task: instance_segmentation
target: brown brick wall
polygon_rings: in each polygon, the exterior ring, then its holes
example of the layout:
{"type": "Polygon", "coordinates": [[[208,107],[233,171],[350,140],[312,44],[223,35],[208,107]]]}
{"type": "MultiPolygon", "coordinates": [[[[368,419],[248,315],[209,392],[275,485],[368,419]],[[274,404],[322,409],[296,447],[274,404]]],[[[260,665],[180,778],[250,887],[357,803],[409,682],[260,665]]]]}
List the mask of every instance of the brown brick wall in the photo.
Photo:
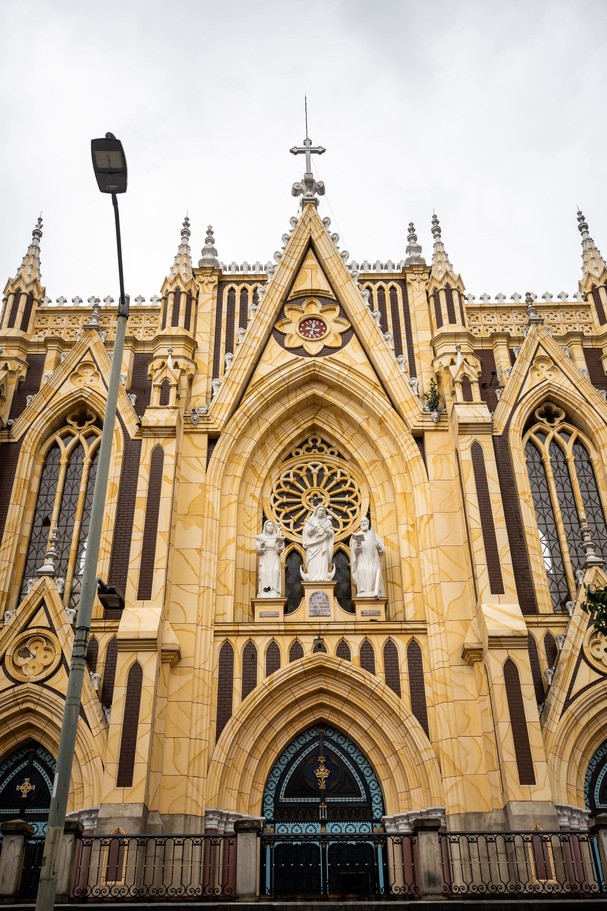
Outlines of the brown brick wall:
{"type": "Polygon", "coordinates": [[[373,647],[369,641],[365,639],[361,645],[360,650],[360,666],[371,674],[376,675],[375,653],[373,647]]]}
{"type": "Polygon", "coordinates": [[[453,295],[453,291],[449,285],[447,285],[445,291],[446,303],[448,322],[451,324],[455,324],[456,320],[454,302],[453,295]]]}
{"type": "Polygon", "coordinates": [[[383,649],[384,671],[386,684],[400,697],[401,695],[401,685],[398,652],[397,648],[393,641],[389,639],[385,644],[383,649]]]}
{"type": "Polygon", "coordinates": [[[0,443],[0,543],[3,535],[6,519],[11,500],[13,485],[17,467],[21,445],[21,440],[12,443],[4,442],[0,443]]]}
{"type": "Polygon", "coordinates": [[[151,393],[151,381],[147,375],[148,365],[151,358],[149,354],[143,353],[135,353],[133,357],[133,365],[129,392],[135,393],[137,397],[135,407],[136,413],[141,416],[149,404],[151,393]]]}
{"type": "Polygon", "coordinates": [[[558,647],[555,638],[550,631],[546,631],[544,638],[544,646],[548,667],[550,668],[554,667],[557,661],[558,653],[558,647]]]}
{"type": "Polygon", "coordinates": [[[99,644],[95,636],[91,636],[88,644],[86,656],[86,663],[90,672],[95,673],[96,671],[98,658],[99,644]]]}
{"type": "Polygon", "coordinates": [[[162,447],[157,444],[152,453],[144,529],[137,599],[144,600],[151,598],[155,559],[155,555],[159,513],[164,455],[162,447]]]}
{"type": "Polygon", "coordinates": [[[108,584],[118,587],[124,593],[126,589],[133,527],[135,504],[141,452],[141,440],[132,440],[126,434],[121,472],[117,508],[108,579],[108,584]]]}
{"type": "Polygon", "coordinates": [[[545,693],[541,669],[537,647],[537,644],[533,635],[529,632],[528,639],[528,650],[536,699],[538,705],[543,704],[545,697],[545,693]]]}
{"type": "Polygon", "coordinates": [[[216,739],[218,739],[232,714],[233,688],[234,662],[234,653],[232,645],[228,642],[224,642],[220,650],[219,656],[218,675],[217,704],[216,733],[216,739]]]}
{"type": "Polygon", "coordinates": [[[242,700],[257,687],[257,649],[253,642],[248,642],[243,650],[242,661],[242,700]]]}
{"type": "Polygon", "coordinates": [[[118,644],[116,637],[112,637],[109,642],[106,650],[101,695],[101,703],[107,708],[111,707],[113,700],[113,694],[117,664],[118,644]]]}
{"type": "Polygon", "coordinates": [[[40,390],[43,374],[45,359],[44,354],[29,354],[26,358],[28,366],[26,377],[17,387],[11,405],[9,419],[15,420],[24,411],[26,404],[27,396],[31,394],[35,394],[40,390]]]}
{"type": "Polygon", "coordinates": [[[481,369],[481,375],[479,379],[481,399],[487,404],[488,409],[492,412],[496,409],[498,400],[496,395],[497,383],[497,372],[494,354],[493,350],[479,349],[474,352],[480,363],[481,369]]]}
{"type": "Polygon", "coordinates": [[[508,658],[504,666],[504,677],[517,765],[520,785],[536,785],[535,776],[522,694],[518,670],[512,659],[508,658]]]}
{"type": "Polygon", "coordinates": [[[265,672],[266,676],[269,676],[280,668],[280,651],[277,644],[274,640],[267,646],[265,658],[266,660],[265,672]]]}
{"type": "Polygon", "coordinates": [[[429,730],[422,655],[421,648],[415,639],[410,641],[407,650],[407,658],[409,681],[409,685],[411,704],[411,709],[427,736],[429,737],[429,730]]]}
{"type": "Polygon", "coordinates": [[[491,590],[493,594],[504,594],[504,589],[490,496],[482,447],[478,441],[474,441],[471,447],[471,454],[483,537],[483,541],[487,564],[491,590]]]}
{"type": "Polygon", "coordinates": [[[300,643],[297,639],[296,641],[292,643],[289,653],[289,661],[292,662],[301,659],[304,655],[303,648],[300,643]]]}
{"type": "Polygon", "coordinates": [[[601,362],[602,350],[598,348],[584,348],[583,351],[591,383],[598,389],[603,390],[607,390],[607,379],[601,362]]]}
{"type": "Polygon", "coordinates": [[[143,675],[141,666],[136,661],[131,668],[128,675],[123,723],[117,775],[117,787],[131,787],[133,776],[137,740],[143,675]]]}
{"type": "Polygon", "coordinates": [[[493,439],[503,506],[515,578],[515,582],[520,606],[523,614],[537,614],[537,608],[526,546],[525,535],[523,527],[507,438],[507,432],[504,435],[493,439]]]}
{"type": "Polygon", "coordinates": [[[603,305],[600,295],[600,292],[598,288],[592,288],[592,295],[597,313],[597,316],[600,324],[603,325],[607,322],[603,305]]]}
{"type": "Polygon", "coordinates": [[[343,639],[341,639],[337,647],[336,652],[336,656],[341,659],[351,661],[351,651],[349,646],[347,642],[343,639]]]}

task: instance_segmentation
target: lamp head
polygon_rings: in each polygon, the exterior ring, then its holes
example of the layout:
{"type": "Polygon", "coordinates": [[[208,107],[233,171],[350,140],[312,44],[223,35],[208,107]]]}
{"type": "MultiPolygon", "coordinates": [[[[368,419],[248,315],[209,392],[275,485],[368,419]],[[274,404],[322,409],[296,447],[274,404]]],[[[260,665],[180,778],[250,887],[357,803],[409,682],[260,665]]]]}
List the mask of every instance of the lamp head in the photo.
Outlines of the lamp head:
{"type": "Polygon", "coordinates": [[[125,193],[127,188],[127,166],[122,143],[111,133],[106,133],[105,138],[91,139],[91,151],[94,171],[100,191],[104,193],[117,194],[125,193]]]}

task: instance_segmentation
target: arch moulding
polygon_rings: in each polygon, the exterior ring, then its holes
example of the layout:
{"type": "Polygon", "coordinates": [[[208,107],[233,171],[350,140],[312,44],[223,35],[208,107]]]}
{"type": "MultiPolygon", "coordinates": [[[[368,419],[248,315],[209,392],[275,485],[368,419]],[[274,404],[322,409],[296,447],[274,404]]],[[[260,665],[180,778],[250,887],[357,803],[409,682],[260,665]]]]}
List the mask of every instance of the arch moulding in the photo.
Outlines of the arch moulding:
{"type": "Polygon", "coordinates": [[[418,722],[385,684],[352,664],[343,670],[343,662],[323,653],[294,662],[272,675],[244,703],[225,728],[216,746],[209,770],[208,806],[256,816],[261,815],[262,799],[267,779],[277,759],[292,740],[305,729],[317,723],[327,723],[346,734],[362,751],[372,766],[382,789],[386,813],[391,814],[445,804],[437,758],[418,722]]]}

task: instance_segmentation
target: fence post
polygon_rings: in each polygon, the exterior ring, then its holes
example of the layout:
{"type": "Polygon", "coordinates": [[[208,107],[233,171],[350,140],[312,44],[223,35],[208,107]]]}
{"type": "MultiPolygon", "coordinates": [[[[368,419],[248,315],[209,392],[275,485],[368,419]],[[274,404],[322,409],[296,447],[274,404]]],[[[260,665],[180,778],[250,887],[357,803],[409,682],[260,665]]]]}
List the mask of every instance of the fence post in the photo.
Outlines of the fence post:
{"type": "Polygon", "coordinates": [[[236,897],[241,900],[257,898],[258,893],[259,861],[259,834],[261,827],[259,820],[253,819],[237,819],[234,824],[236,836],[236,897]]]}
{"type": "Polygon", "coordinates": [[[600,885],[601,891],[605,891],[607,887],[606,883],[607,879],[607,813],[601,813],[591,819],[589,827],[589,832],[596,836],[602,870],[601,873],[601,880],[600,885]]]}
{"type": "Polygon", "coordinates": [[[0,854],[0,900],[15,899],[20,885],[23,866],[26,839],[33,834],[33,827],[23,820],[18,819],[5,822],[0,826],[3,837],[2,850],[0,854]]]}
{"type": "Polygon", "coordinates": [[[77,849],[84,828],[80,820],[67,818],[65,822],[62,848],[57,881],[56,902],[61,903],[66,903],[71,895],[74,863],[77,849]]]}
{"type": "Polygon", "coordinates": [[[439,835],[439,831],[442,826],[442,819],[433,817],[413,819],[413,829],[416,836],[418,845],[419,874],[415,876],[420,888],[422,899],[431,899],[444,898],[443,885],[442,859],[439,835]]]}

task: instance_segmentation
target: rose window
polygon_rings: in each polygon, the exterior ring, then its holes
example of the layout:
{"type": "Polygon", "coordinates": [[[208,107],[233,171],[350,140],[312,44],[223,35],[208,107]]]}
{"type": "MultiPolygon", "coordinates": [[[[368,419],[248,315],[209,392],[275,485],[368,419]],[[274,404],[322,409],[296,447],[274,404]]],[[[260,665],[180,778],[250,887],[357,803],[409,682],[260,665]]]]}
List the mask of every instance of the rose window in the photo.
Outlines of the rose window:
{"type": "Polygon", "coordinates": [[[313,437],[292,451],[270,483],[264,502],[266,514],[279,524],[286,538],[300,542],[304,523],[314,508],[319,505],[325,506],[332,517],[336,541],[347,539],[368,509],[368,497],[363,497],[360,482],[349,464],[336,449],[319,437],[313,437]]]}

